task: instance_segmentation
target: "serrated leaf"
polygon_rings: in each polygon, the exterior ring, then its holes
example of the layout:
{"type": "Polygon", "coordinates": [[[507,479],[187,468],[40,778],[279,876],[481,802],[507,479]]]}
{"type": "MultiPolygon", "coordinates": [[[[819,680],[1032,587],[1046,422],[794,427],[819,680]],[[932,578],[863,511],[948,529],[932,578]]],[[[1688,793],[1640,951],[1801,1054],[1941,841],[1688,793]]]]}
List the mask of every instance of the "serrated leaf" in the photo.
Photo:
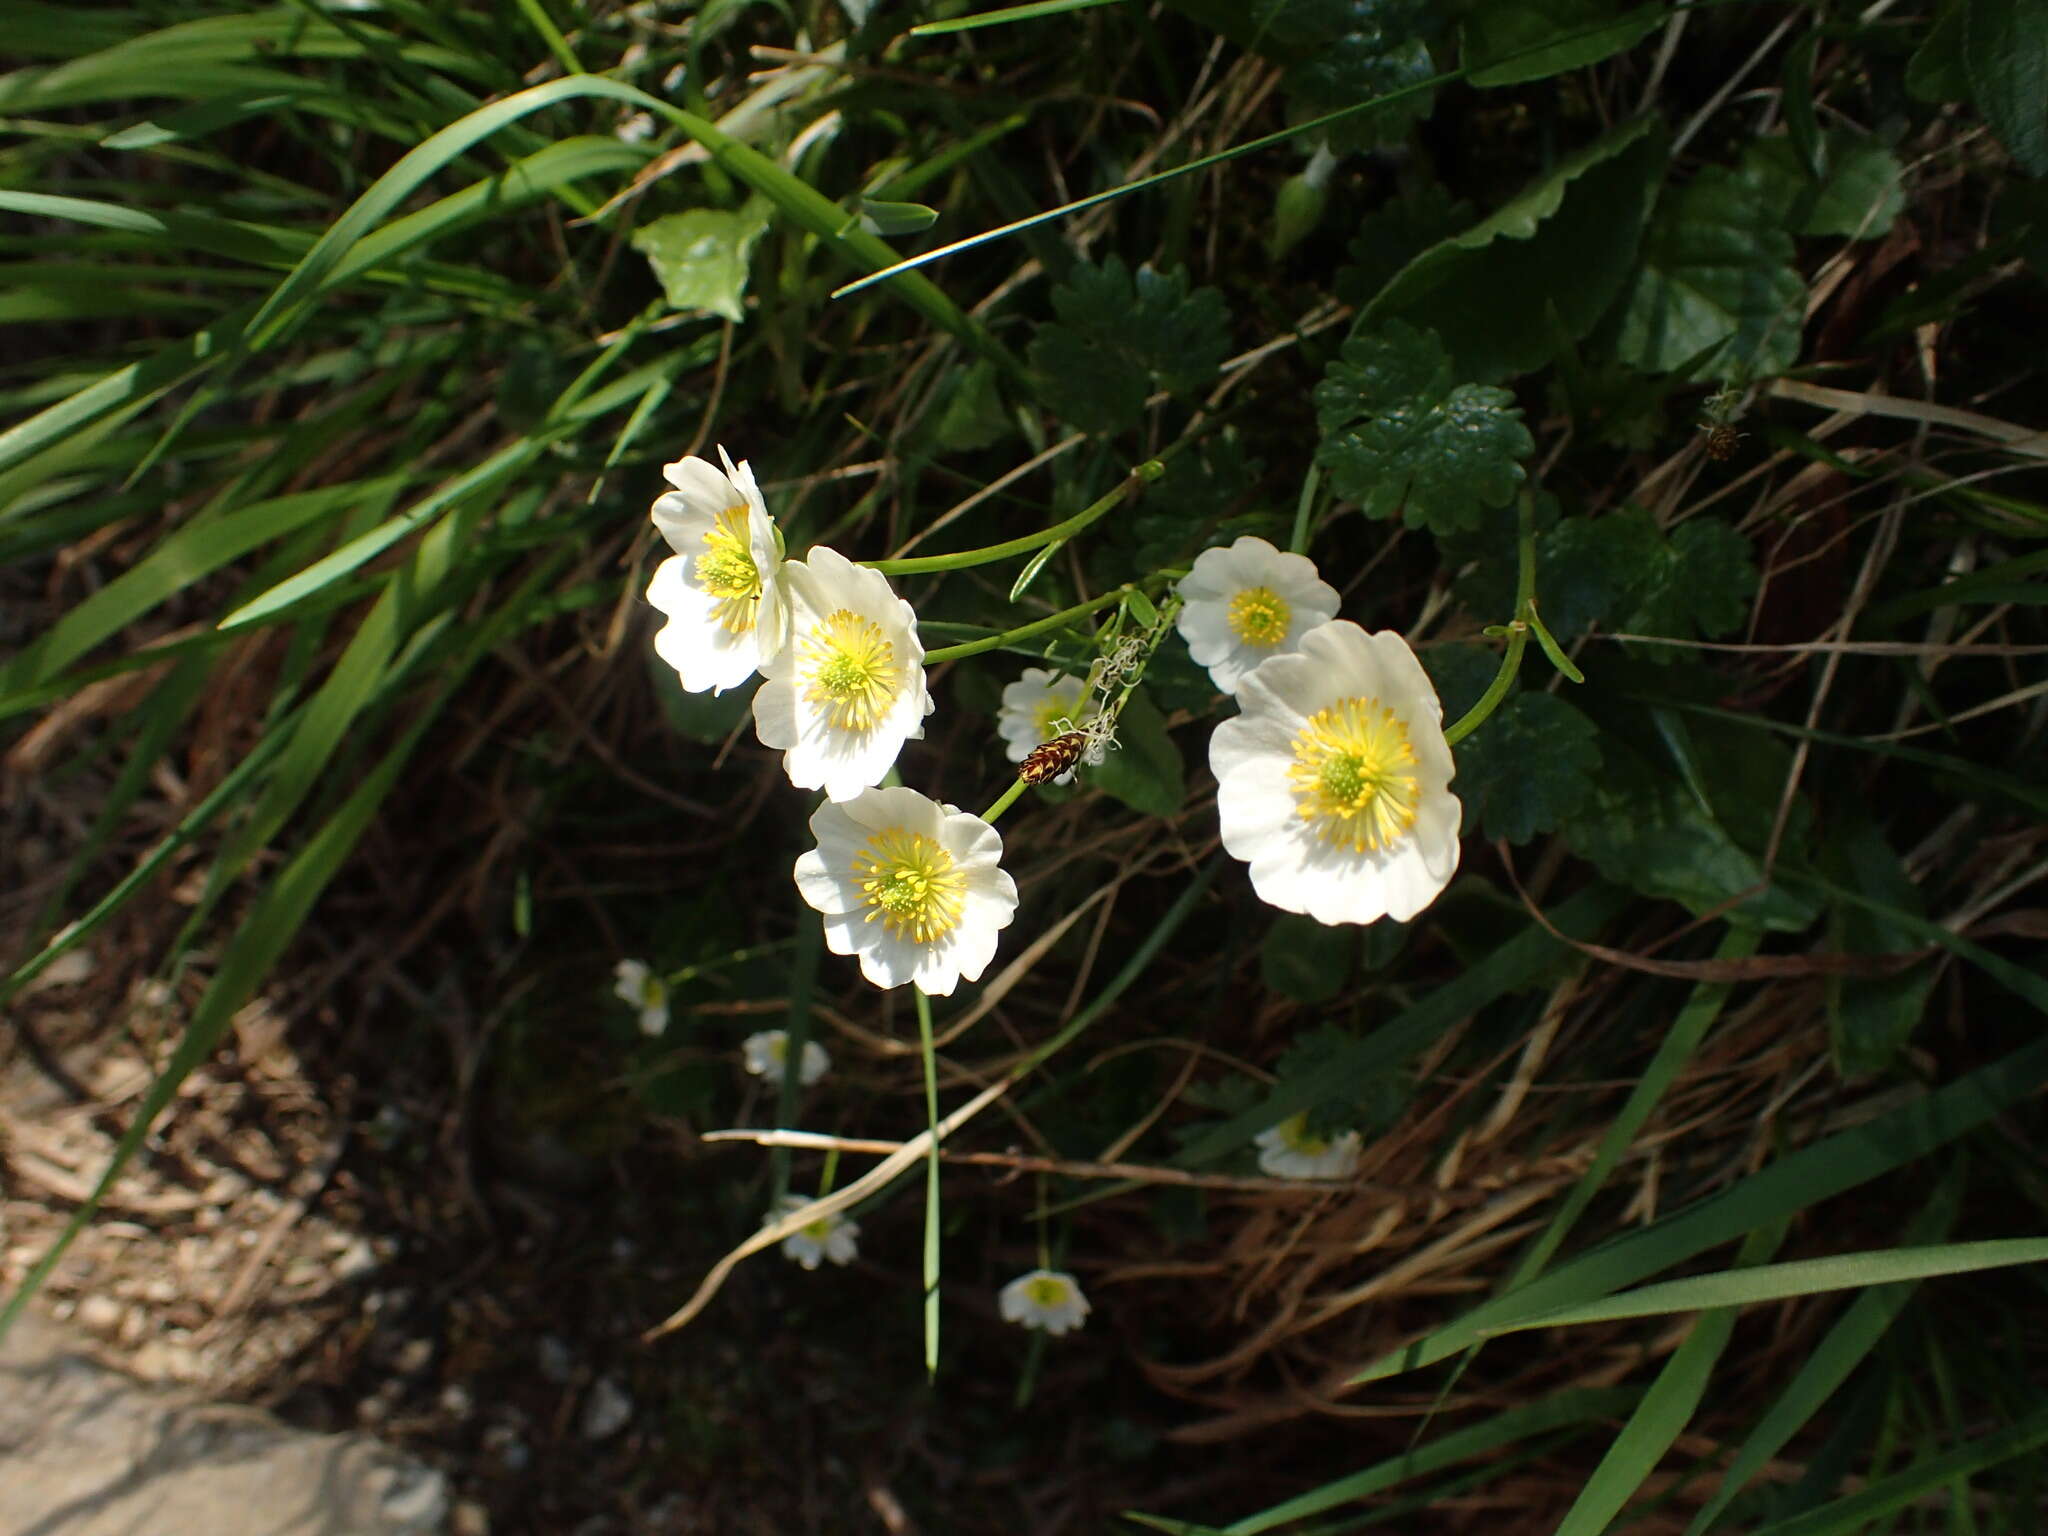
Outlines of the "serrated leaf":
{"type": "Polygon", "coordinates": [[[986,447],[1007,435],[1014,427],[1004,407],[994,363],[979,359],[957,373],[935,428],[938,445],[945,450],[972,450],[986,447]]]}
{"type": "Polygon", "coordinates": [[[1524,691],[1513,696],[1456,748],[1457,774],[1452,787],[1464,805],[1464,830],[1469,832],[1483,824],[1485,837],[1519,844],[1557,829],[1592,800],[1601,761],[1596,729],[1583,713],[1555,694],[1524,691]]]}
{"type": "Polygon", "coordinates": [[[1725,380],[1754,378],[1785,372],[1797,359],[1806,287],[1792,264],[1793,244],[1755,188],[1729,171],[1713,167],[1659,206],[1643,243],[1642,264],[1621,298],[1615,352],[1621,362],[1651,373],[1676,370],[1704,353],[1710,354],[1698,375],[1725,380]]]}
{"type": "Polygon", "coordinates": [[[1489,381],[1536,369],[1555,355],[1561,339],[1575,340],[1587,333],[1612,304],[1633,268],[1644,224],[1666,161],[1665,139],[1648,118],[1637,120],[1566,156],[1487,219],[1418,255],[1374,296],[1358,323],[1368,328],[1396,316],[1438,333],[1459,377],[1489,381]]]}
{"type": "Polygon", "coordinates": [[[1425,181],[1407,189],[1365,217],[1345,250],[1349,262],[1338,270],[1332,289],[1341,301],[1358,307],[1369,303],[1389,281],[1421,253],[1477,222],[1470,204],[1454,198],[1439,182],[1425,181]]]}
{"type": "Polygon", "coordinates": [[[1483,0],[1465,17],[1463,57],[1471,84],[1487,88],[1545,78],[1600,61],[1634,44],[1660,24],[1666,13],[1661,5],[1649,4],[1625,8],[1615,0],[1483,0]]]}
{"type": "Polygon", "coordinates": [[[1887,234],[1904,206],[1903,169],[1887,148],[1866,136],[1838,129],[1819,137],[1820,176],[1809,176],[1789,135],[1752,143],[1741,161],[1741,176],[1755,186],[1765,204],[1783,210],[1784,227],[1796,234],[1878,239],[1887,234]]]}
{"type": "Polygon", "coordinates": [[[1974,100],[2001,141],[2028,175],[2048,177],[2048,10],[2036,0],[1963,0],[1962,57],[1974,100]]]}
{"type": "MultiPolygon", "coordinates": [[[[1317,116],[1419,84],[1437,73],[1423,32],[1433,24],[1430,9],[1411,0],[1344,0],[1349,24],[1285,74],[1291,109],[1300,116],[1317,116]]],[[[1434,92],[1420,92],[1381,110],[1334,125],[1326,132],[1332,149],[1339,153],[1361,152],[1399,141],[1413,124],[1429,115],[1434,92]]]]}
{"type": "Polygon", "coordinates": [[[1148,815],[1167,816],[1177,813],[1185,796],[1185,778],[1182,758],[1165,727],[1164,719],[1142,689],[1132,693],[1117,721],[1117,745],[1098,767],[1083,770],[1084,780],[1132,808],[1148,815]]]}
{"type": "Polygon", "coordinates": [[[1260,948],[1261,979],[1267,988],[1300,1002],[1322,1002],[1336,996],[1344,987],[1359,950],[1356,930],[1323,925],[1308,917],[1279,913],[1260,948]]]}
{"type": "Polygon", "coordinates": [[[1394,320],[1374,334],[1353,334],[1315,392],[1318,415],[1324,434],[1317,461],[1329,471],[1336,495],[1358,502],[1369,516],[1384,518],[1403,510],[1407,524],[1445,534],[1476,528],[1487,508],[1504,505],[1524,480],[1519,460],[1534,448],[1509,391],[1472,383],[1453,385],[1449,357],[1435,336],[1394,320]]]}
{"type": "Polygon", "coordinates": [[[1136,426],[1148,393],[1156,387],[1184,394],[1212,381],[1229,347],[1228,316],[1221,295],[1211,287],[1190,291],[1186,274],[1178,269],[1165,275],[1143,266],[1134,274],[1114,255],[1100,267],[1078,263],[1068,282],[1053,289],[1052,303],[1059,320],[1040,327],[1029,349],[1030,365],[1040,374],[1045,403],[1065,420],[1086,431],[1109,433],[1136,426]]]}
{"type": "Polygon", "coordinates": [[[1633,584],[1634,606],[1620,626],[1627,631],[1686,639],[1717,636],[1738,628],[1747,617],[1758,578],[1749,542],[1727,523],[1710,517],[1697,517],[1679,526],[1648,568],[1639,571],[1633,584]]]}
{"type": "Polygon", "coordinates": [[[765,222],[753,214],[715,209],[694,209],[662,217],[635,231],[631,244],[647,258],[669,304],[677,310],[706,310],[737,323],[746,317],[743,305],[751,248],[765,228],[765,222]]]}
{"type": "MultiPolygon", "coordinates": [[[[1607,737],[1601,741],[1603,769],[1584,808],[1567,820],[1566,836],[1573,849],[1593,863],[1606,878],[1655,898],[1677,901],[1698,915],[1721,910],[1745,892],[1754,892],[1764,878],[1759,861],[1735,841],[1714,814],[1669,771],[1659,772],[1634,752],[1607,737]]],[[[1732,910],[1765,927],[1795,931],[1812,921],[1813,907],[1774,885],[1744,899],[1732,910]]]]}

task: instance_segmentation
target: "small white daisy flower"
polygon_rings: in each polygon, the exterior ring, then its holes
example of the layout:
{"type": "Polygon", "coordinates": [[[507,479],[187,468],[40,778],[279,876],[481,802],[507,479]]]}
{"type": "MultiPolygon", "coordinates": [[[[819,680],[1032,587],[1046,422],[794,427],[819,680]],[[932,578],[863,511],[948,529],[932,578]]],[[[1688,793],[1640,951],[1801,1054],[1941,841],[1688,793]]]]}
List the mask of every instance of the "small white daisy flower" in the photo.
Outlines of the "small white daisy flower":
{"type": "MultiPolygon", "coordinates": [[[[1084,729],[1097,713],[1097,704],[1086,682],[1048,669],[1030,668],[1003,690],[997,721],[998,730],[1005,742],[1008,761],[1023,762],[1035,748],[1070,730],[1084,729]]],[[[1073,780],[1072,768],[1051,781],[1064,784],[1073,780]]]]}
{"type": "MultiPolygon", "coordinates": [[[[824,1259],[840,1267],[849,1263],[857,1256],[858,1223],[837,1213],[820,1216],[783,1240],[780,1251],[808,1271],[817,1269],[824,1259]]],[[[765,1219],[762,1225],[770,1225],[813,1202],[801,1195],[785,1194],[765,1219]]]]}
{"type": "Polygon", "coordinates": [[[637,1010],[640,1031],[653,1038],[664,1033],[670,1019],[667,986],[661,977],[653,973],[645,962],[635,959],[622,959],[614,967],[615,982],[614,995],[637,1010]]]}
{"type": "Polygon", "coordinates": [[[877,571],[854,564],[829,548],[817,547],[802,561],[785,566],[792,614],[790,643],[763,667],[766,680],[752,702],[757,734],[765,746],[785,752],[785,769],[796,788],[823,789],[830,799],[844,802],[881,781],[893,765],[905,741],[923,737],[923,719],[935,707],[926,686],[914,611],[877,571]]]}
{"type": "Polygon", "coordinates": [[[823,914],[827,946],[836,954],[857,956],[865,979],[885,989],[912,982],[927,995],[950,995],[959,979],[977,980],[995,954],[999,931],[1011,922],[1017,903],[1016,885],[1000,865],[1002,839],[987,822],[904,787],[866,790],[849,802],[823,804],[809,821],[818,846],[797,859],[794,873],[803,900],[823,914]]]}
{"type": "MultiPolygon", "coordinates": [[[[777,1029],[753,1033],[742,1042],[743,1066],[749,1074],[762,1078],[772,1086],[780,1087],[786,1074],[789,1042],[786,1030],[777,1029]]],[[[827,1050],[815,1041],[805,1041],[799,1069],[799,1084],[804,1087],[811,1087],[829,1071],[831,1063],[827,1050]]]]}
{"type": "Polygon", "coordinates": [[[999,1295],[1000,1312],[1005,1320],[1059,1336],[1082,1325],[1091,1308],[1074,1277],[1069,1273],[1038,1269],[1016,1278],[1003,1287],[999,1295]]]}
{"type": "Polygon", "coordinates": [[[1328,1138],[1310,1134],[1307,1113],[1302,1111],[1255,1136],[1260,1172],[1279,1178],[1318,1179],[1342,1179],[1355,1172],[1361,1154],[1363,1138],[1353,1129],[1328,1138]]]}
{"type": "Polygon", "coordinates": [[[1237,699],[1243,713],[1217,726],[1209,746],[1224,847],[1248,865],[1254,892],[1270,905],[1330,924],[1412,919],[1444,889],[1458,865],[1461,805],[1447,787],[1456,770],[1441,726],[1441,703],[1412,650],[1391,630],[1371,634],[1342,619],[1320,626],[1302,638],[1299,651],[1267,660],[1244,680],[1237,699]]]}
{"type": "Polygon", "coordinates": [[[721,692],[744,682],[783,649],[789,621],[781,576],[781,541],[747,464],[735,466],[722,448],[723,472],[701,458],[689,457],[663,467],[673,489],[655,500],[649,515],[675,554],[657,568],[647,593],[648,602],[670,619],[654,638],[657,654],[677,671],[682,687],[688,692],[721,692]]]}
{"type": "Polygon", "coordinates": [[[1234,695],[1247,674],[1270,657],[1295,651],[1304,633],[1336,616],[1340,595],[1319,578],[1315,564],[1304,555],[1282,552],[1261,537],[1241,536],[1230,547],[1203,550],[1177,588],[1184,602],[1176,623],[1195,661],[1208,669],[1217,689],[1234,695]]]}

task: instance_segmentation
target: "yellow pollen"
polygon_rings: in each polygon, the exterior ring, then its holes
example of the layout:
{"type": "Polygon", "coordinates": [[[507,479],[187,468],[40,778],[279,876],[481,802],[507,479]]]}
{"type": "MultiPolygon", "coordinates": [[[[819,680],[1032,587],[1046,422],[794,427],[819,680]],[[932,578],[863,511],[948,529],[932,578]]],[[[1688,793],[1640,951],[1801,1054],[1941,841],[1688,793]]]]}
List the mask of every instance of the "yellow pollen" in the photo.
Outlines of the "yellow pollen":
{"type": "Polygon", "coordinates": [[[707,551],[696,558],[693,575],[698,586],[718,601],[715,612],[720,625],[731,634],[746,633],[754,628],[762,589],[761,574],[753,559],[748,540],[749,508],[737,504],[720,513],[713,527],[702,536],[707,551]]]}
{"type": "Polygon", "coordinates": [[[1083,693],[1078,690],[1069,695],[1054,692],[1047,694],[1037,707],[1034,720],[1038,738],[1042,741],[1061,734],[1057,727],[1059,721],[1068,720],[1079,726],[1084,719],[1083,693]]]}
{"type": "Polygon", "coordinates": [[[1061,1305],[1068,1299],[1066,1282],[1054,1277],[1042,1276],[1032,1280],[1026,1287],[1026,1293],[1033,1304],[1039,1308],[1046,1309],[1061,1305]]]}
{"type": "Polygon", "coordinates": [[[1283,1121],[1278,1128],[1281,1140],[1288,1149],[1312,1157],[1320,1156],[1329,1150],[1329,1140],[1309,1133],[1307,1112],[1302,1112],[1283,1121]]]}
{"type": "Polygon", "coordinates": [[[1294,761],[1287,770],[1301,817],[1311,822],[1319,840],[1359,853],[1386,849],[1406,833],[1415,821],[1419,793],[1417,761],[1404,723],[1375,699],[1348,697],[1312,715],[1293,742],[1294,761]]]}
{"type": "Polygon", "coordinates": [[[1284,641],[1291,619],[1291,605],[1268,586],[1243,588],[1231,598],[1227,612],[1227,621],[1233,633],[1245,644],[1262,649],[1271,649],[1284,641]]]}
{"type": "Polygon", "coordinates": [[[834,1228],[834,1219],[830,1217],[821,1217],[805,1225],[801,1230],[804,1235],[821,1244],[829,1238],[834,1228]]]}
{"type": "Polygon", "coordinates": [[[948,851],[932,839],[897,827],[874,833],[853,864],[869,923],[879,919],[891,934],[924,946],[944,937],[959,925],[964,904],[965,879],[948,851]]]}
{"type": "Polygon", "coordinates": [[[844,608],[832,612],[803,643],[806,657],[807,701],[822,706],[833,728],[862,734],[874,726],[898,693],[899,670],[894,661],[893,648],[879,625],[844,608]]]}

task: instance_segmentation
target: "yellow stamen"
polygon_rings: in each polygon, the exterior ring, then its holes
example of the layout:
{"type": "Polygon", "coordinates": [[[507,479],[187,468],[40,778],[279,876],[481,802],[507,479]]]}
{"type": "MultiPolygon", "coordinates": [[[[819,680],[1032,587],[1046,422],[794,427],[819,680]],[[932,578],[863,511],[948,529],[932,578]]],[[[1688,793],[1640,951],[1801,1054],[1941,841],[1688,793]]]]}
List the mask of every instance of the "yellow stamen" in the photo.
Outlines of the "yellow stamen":
{"type": "Polygon", "coordinates": [[[1347,697],[1311,716],[1293,742],[1294,760],[1288,770],[1300,816],[1312,823],[1319,840],[1359,853],[1387,848],[1405,834],[1415,821],[1419,793],[1417,760],[1405,726],[1388,707],[1366,697],[1347,697]]]}
{"type": "Polygon", "coordinates": [[[1268,586],[1243,588],[1231,598],[1227,612],[1227,621],[1233,633],[1245,644],[1262,649],[1271,649],[1284,641],[1291,619],[1291,605],[1268,586]]]}
{"type": "Polygon", "coordinates": [[[894,662],[893,648],[879,624],[842,608],[831,613],[804,642],[808,702],[822,706],[830,724],[836,729],[863,734],[874,726],[896,696],[900,670],[894,662]]]}
{"type": "Polygon", "coordinates": [[[959,926],[964,904],[965,879],[948,851],[932,839],[897,827],[874,833],[852,866],[868,910],[865,922],[881,920],[892,935],[926,946],[945,936],[959,926]]]}
{"type": "Polygon", "coordinates": [[[1029,1299],[1037,1308],[1048,1309],[1065,1304],[1068,1299],[1068,1290],[1066,1282],[1054,1276],[1042,1276],[1032,1279],[1025,1289],[1029,1299]]]}
{"type": "Polygon", "coordinates": [[[762,592],[762,577],[750,550],[748,535],[749,508],[742,504],[726,508],[702,537],[707,551],[696,558],[694,569],[695,584],[718,601],[715,612],[720,625],[731,634],[743,634],[753,629],[762,592]]]}

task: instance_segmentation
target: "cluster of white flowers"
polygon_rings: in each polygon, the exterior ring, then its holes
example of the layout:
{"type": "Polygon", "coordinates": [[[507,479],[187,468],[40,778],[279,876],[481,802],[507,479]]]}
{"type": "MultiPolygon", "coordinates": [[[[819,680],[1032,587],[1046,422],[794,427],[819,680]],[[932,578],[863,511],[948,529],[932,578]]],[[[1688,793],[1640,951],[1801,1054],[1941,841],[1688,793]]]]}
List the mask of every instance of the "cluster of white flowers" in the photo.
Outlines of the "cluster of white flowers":
{"type": "Polygon", "coordinates": [[[928,995],[950,995],[959,981],[979,979],[1017,905],[1016,886],[1000,866],[1002,839],[985,821],[905,787],[879,788],[908,740],[920,739],[934,704],[927,686],[915,613],[882,575],[822,545],[791,561],[747,463],[735,465],[721,448],[722,470],[694,456],[664,467],[672,490],[653,503],[652,519],[674,553],[657,568],[647,595],[668,620],[654,642],[687,691],[721,691],[762,675],[752,703],[756,735],[780,753],[792,784],[827,796],[809,823],[819,845],[798,860],[794,874],[803,899],[823,914],[830,950],[858,959],[863,975],[882,988],[912,983],[928,995]]]}

